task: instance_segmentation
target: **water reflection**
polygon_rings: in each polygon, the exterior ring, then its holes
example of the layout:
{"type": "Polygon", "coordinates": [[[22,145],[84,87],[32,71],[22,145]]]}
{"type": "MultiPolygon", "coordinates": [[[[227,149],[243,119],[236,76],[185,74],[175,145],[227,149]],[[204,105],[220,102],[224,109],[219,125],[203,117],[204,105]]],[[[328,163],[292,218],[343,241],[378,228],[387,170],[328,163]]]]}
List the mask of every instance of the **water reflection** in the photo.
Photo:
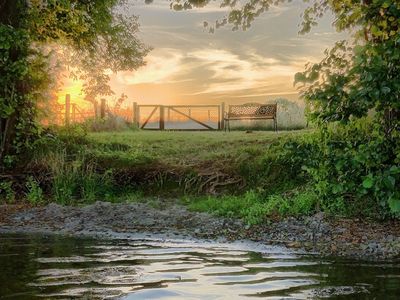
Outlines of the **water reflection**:
{"type": "Polygon", "coordinates": [[[118,241],[69,238],[56,236],[46,237],[40,236],[0,235],[0,299],[29,299],[42,298],[128,299],[239,299],[243,298],[296,299],[324,298],[335,299],[399,299],[400,291],[400,264],[392,262],[379,264],[341,260],[330,260],[293,253],[281,248],[271,247],[262,247],[254,248],[255,244],[223,244],[176,241],[172,242],[144,240],[130,241],[118,241]]]}

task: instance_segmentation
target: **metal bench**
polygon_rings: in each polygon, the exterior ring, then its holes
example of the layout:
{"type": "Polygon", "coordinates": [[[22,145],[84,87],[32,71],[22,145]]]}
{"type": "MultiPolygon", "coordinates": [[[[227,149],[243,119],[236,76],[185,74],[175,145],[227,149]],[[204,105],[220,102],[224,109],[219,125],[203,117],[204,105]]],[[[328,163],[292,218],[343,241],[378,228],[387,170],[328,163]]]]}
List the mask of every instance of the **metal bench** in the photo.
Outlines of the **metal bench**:
{"type": "Polygon", "coordinates": [[[264,119],[269,120],[273,120],[273,127],[276,132],[277,130],[277,104],[269,104],[249,103],[239,105],[229,105],[228,112],[225,113],[224,120],[227,126],[225,126],[225,132],[227,128],[230,132],[230,121],[235,120],[262,120],[264,119]]]}

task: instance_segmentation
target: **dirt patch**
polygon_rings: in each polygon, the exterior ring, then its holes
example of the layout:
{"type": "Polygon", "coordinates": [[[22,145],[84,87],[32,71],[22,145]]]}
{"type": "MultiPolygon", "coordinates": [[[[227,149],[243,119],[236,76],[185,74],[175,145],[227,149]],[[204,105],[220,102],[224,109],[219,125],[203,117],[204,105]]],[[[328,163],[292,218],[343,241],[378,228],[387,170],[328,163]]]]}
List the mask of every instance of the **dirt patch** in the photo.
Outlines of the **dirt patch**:
{"type": "Polygon", "coordinates": [[[205,213],[199,213],[188,211],[184,206],[166,204],[156,208],[144,203],[118,204],[113,204],[106,202],[96,202],[95,204],[83,207],[65,207],[53,203],[44,207],[34,208],[19,208],[12,206],[2,206],[2,213],[0,221],[0,232],[42,232],[75,235],[110,235],[122,233],[131,233],[150,232],[156,234],[172,234],[211,239],[223,237],[229,240],[246,239],[269,244],[278,244],[318,252],[324,256],[332,255],[352,258],[376,260],[400,258],[400,222],[376,223],[368,223],[361,220],[336,219],[331,221],[321,213],[308,217],[277,220],[261,226],[247,226],[239,220],[215,217],[205,213]]]}

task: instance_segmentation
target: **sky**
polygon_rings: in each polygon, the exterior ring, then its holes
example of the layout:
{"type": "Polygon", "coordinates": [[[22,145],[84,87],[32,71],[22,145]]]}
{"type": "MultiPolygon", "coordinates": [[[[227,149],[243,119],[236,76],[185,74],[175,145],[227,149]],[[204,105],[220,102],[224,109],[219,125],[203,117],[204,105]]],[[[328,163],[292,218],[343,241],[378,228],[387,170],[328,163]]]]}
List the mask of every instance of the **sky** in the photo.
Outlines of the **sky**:
{"type": "MultiPolygon", "coordinates": [[[[300,0],[294,0],[290,3],[273,7],[254,21],[250,29],[243,31],[233,31],[229,25],[218,29],[212,35],[203,25],[204,21],[212,23],[226,15],[227,11],[216,2],[204,8],[177,12],[170,9],[168,0],[158,0],[148,5],[141,1],[130,0],[126,13],[139,16],[140,36],[143,42],[154,48],[146,58],[147,65],[134,72],[122,72],[111,76],[111,85],[117,96],[125,92],[130,102],[136,101],[140,104],[206,104],[260,102],[270,101],[280,97],[295,100],[299,99],[298,90],[293,85],[294,73],[304,70],[306,62],[318,62],[323,56],[323,51],[331,46],[338,40],[344,38],[343,34],[336,33],[332,25],[332,16],[325,16],[316,28],[306,35],[298,35],[301,14],[307,6],[300,0]]],[[[74,99],[81,97],[78,83],[66,79],[64,88],[59,94],[60,98],[69,91],[74,99]]]]}

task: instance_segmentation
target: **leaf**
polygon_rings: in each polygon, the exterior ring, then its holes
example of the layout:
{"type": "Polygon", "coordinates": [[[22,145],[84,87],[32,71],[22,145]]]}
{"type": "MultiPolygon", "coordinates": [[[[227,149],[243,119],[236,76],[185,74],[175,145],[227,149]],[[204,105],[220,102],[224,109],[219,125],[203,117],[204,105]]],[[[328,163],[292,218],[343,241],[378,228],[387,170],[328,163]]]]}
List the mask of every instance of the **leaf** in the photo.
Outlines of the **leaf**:
{"type": "Polygon", "coordinates": [[[390,171],[390,174],[400,174],[400,167],[396,166],[392,166],[389,171],[390,171]]]}
{"type": "Polygon", "coordinates": [[[338,194],[342,192],[343,192],[343,188],[341,184],[336,184],[334,185],[333,186],[332,191],[334,194],[338,194]]]}
{"type": "Polygon", "coordinates": [[[365,178],[362,184],[364,188],[368,189],[372,188],[373,185],[373,181],[372,177],[368,177],[366,178],[365,178]]]}
{"type": "Polygon", "coordinates": [[[386,188],[390,189],[393,189],[395,187],[395,183],[396,181],[394,177],[392,176],[388,176],[384,178],[384,181],[383,181],[386,187],[386,188]]]}
{"type": "Polygon", "coordinates": [[[400,212],[400,199],[393,197],[391,197],[388,202],[391,212],[395,214],[399,214],[400,212]]]}

